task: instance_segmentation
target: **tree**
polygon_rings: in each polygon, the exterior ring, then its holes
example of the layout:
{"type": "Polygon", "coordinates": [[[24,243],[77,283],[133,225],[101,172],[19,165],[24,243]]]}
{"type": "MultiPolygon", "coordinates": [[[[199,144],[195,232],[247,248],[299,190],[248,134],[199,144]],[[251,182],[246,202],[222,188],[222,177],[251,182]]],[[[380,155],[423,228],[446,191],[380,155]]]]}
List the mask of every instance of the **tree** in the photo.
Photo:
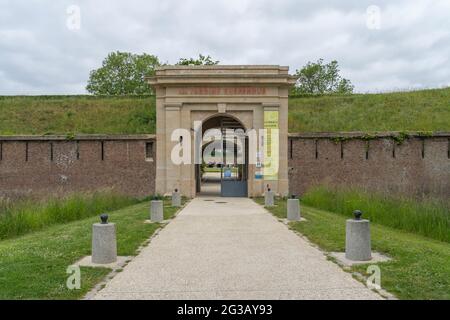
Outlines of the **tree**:
{"type": "Polygon", "coordinates": [[[144,54],[139,55],[126,52],[121,52],[117,51],[111,53],[104,59],[101,68],[91,71],[86,89],[89,92],[96,95],[103,95],[152,94],[152,89],[145,81],[145,76],[150,76],[154,74],[155,68],[160,65],[158,58],[152,55],[144,54]]]}
{"type": "Polygon", "coordinates": [[[350,81],[351,80],[345,79],[341,79],[338,84],[336,92],[340,94],[343,94],[352,93],[354,89],[354,87],[350,81]]]}
{"type": "Polygon", "coordinates": [[[178,65],[215,65],[219,64],[219,61],[212,60],[212,58],[208,55],[209,56],[205,56],[201,54],[199,54],[199,56],[197,59],[193,58],[180,58],[179,62],[175,64],[178,65]]]}
{"type": "Polygon", "coordinates": [[[294,89],[294,93],[301,94],[320,94],[335,93],[344,94],[353,92],[354,87],[348,79],[342,78],[339,74],[340,70],[339,69],[338,62],[334,60],[327,64],[324,64],[323,59],[319,59],[316,63],[309,62],[301,69],[296,71],[296,75],[298,78],[297,83],[294,89]]]}

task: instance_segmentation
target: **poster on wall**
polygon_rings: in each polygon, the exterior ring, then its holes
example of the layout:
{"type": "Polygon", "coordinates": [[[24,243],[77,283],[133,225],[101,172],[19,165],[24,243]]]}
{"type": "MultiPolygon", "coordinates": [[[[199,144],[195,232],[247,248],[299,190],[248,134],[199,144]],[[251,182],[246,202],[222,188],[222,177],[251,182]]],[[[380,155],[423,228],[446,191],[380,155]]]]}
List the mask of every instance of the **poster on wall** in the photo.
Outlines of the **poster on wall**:
{"type": "Polygon", "coordinates": [[[278,180],[279,158],[279,115],[278,111],[264,111],[264,128],[266,132],[266,135],[264,143],[264,153],[263,170],[264,180],[278,180]]]}

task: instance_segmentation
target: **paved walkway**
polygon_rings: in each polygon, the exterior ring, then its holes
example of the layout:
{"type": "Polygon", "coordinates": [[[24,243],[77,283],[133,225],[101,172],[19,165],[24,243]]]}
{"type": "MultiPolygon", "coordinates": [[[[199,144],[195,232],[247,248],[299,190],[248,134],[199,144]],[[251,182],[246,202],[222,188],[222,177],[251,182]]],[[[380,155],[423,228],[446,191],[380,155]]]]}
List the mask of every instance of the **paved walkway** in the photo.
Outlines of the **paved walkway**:
{"type": "Polygon", "coordinates": [[[190,202],[175,219],[166,226],[139,255],[108,283],[104,289],[97,293],[94,299],[380,299],[378,295],[374,293],[330,261],[319,251],[278,221],[262,207],[247,198],[216,198],[200,197],[190,202]]]}

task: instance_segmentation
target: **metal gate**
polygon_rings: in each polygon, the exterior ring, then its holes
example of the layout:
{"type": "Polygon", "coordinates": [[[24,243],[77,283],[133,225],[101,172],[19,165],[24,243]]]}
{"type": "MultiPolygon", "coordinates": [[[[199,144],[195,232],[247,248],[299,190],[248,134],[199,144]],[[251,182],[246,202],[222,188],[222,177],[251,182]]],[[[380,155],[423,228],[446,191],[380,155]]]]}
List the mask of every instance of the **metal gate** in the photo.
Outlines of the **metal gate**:
{"type": "Polygon", "coordinates": [[[221,172],[221,197],[248,197],[248,138],[244,135],[240,138],[242,143],[237,143],[238,137],[233,136],[234,141],[232,141],[225,135],[227,134],[226,129],[236,129],[241,127],[239,123],[233,119],[223,119],[221,122],[221,128],[223,140],[223,146],[221,172]],[[226,143],[232,144],[233,148],[231,149],[226,147],[226,143]]]}

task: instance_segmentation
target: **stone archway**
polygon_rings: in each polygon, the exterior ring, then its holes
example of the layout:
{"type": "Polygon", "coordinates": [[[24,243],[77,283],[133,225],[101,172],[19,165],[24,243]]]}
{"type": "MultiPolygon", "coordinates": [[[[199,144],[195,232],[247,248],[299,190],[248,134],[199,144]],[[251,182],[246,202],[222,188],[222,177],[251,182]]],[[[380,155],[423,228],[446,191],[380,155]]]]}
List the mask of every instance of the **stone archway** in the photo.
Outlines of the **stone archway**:
{"type": "MultiPolygon", "coordinates": [[[[155,88],[157,121],[156,136],[156,193],[169,194],[177,187],[185,196],[192,197],[196,196],[196,165],[192,163],[175,164],[170,157],[175,146],[190,147],[194,140],[174,139],[173,132],[181,129],[190,134],[194,132],[194,121],[204,121],[216,115],[230,116],[242,123],[245,128],[258,130],[265,129],[280,132],[271,142],[274,155],[270,163],[276,163],[276,172],[270,175],[266,174],[266,165],[248,164],[248,196],[261,196],[267,184],[278,194],[284,196],[288,194],[288,170],[287,166],[288,135],[287,131],[288,115],[288,89],[295,84],[295,77],[288,75],[288,68],[274,65],[252,66],[216,66],[163,66],[156,69],[156,75],[148,79],[150,84],[155,88]]],[[[255,157],[261,157],[262,152],[258,151],[255,157]]],[[[191,150],[193,159],[195,150],[191,150]]]]}

